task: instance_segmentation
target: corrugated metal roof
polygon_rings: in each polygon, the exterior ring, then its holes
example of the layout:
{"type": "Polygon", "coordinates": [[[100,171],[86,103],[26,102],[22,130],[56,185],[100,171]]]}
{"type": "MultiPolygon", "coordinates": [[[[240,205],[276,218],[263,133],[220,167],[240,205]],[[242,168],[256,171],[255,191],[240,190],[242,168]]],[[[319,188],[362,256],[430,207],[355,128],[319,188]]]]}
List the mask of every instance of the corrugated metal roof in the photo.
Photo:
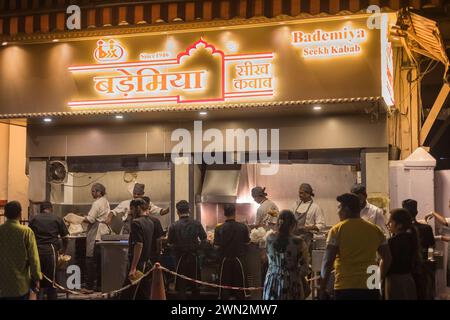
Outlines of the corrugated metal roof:
{"type": "Polygon", "coordinates": [[[408,6],[418,9],[424,6],[443,6],[444,0],[208,0],[196,1],[192,0],[164,1],[116,1],[50,0],[0,0],[0,38],[4,41],[11,41],[23,39],[33,35],[39,35],[66,31],[67,7],[71,4],[79,4],[81,9],[81,26],[83,31],[97,28],[133,26],[149,24],[177,23],[199,21],[209,21],[217,19],[226,20],[236,18],[248,18],[264,16],[270,18],[285,15],[293,17],[326,15],[350,14],[365,11],[369,5],[378,5],[386,11],[399,9],[408,6]]]}
{"type": "Polygon", "coordinates": [[[417,55],[421,55],[440,62],[445,66],[444,78],[447,82],[447,74],[449,66],[449,59],[446,54],[445,45],[436,22],[412,12],[408,9],[404,9],[399,12],[398,16],[397,27],[394,31],[399,35],[404,37],[406,46],[417,55]]]}

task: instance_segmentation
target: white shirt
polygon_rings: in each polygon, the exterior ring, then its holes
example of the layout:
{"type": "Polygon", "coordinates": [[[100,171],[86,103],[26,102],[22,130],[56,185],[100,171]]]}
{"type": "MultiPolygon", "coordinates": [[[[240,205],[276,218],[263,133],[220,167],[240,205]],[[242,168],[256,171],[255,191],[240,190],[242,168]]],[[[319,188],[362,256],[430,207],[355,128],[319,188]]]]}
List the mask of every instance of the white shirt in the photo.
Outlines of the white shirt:
{"type": "Polygon", "coordinates": [[[291,210],[294,213],[297,220],[300,218],[301,214],[306,212],[306,218],[305,225],[299,225],[299,227],[310,226],[316,226],[320,231],[326,227],[324,215],[322,210],[318,204],[312,200],[306,202],[302,202],[299,198],[295,203],[291,210]]]}
{"type": "Polygon", "coordinates": [[[276,204],[270,200],[268,199],[267,199],[262,202],[257,210],[256,215],[256,225],[259,225],[268,226],[271,224],[276,224],[277,222],[277,217],[274,217],[267,213],[270,211],[274,211],[279,212],[279,210],[276,204]]]}
{"type": "Polygon", "coordinates": [[[378,226],[382,231],[385,236],[389,235],[386,225],[384,217],[383,210],[371,204],[366,201],[366,206],[361,210],[360,214],[361,218],[378,226]]]}
{"type": "MultiPolygon", "coordinates": [[[[133,199],[129,199],[131,200],[126,200],[119,203],[111,212],[112,212],[115,217],[119,214],[123,215],[122,216],[122,220],[125,221],[129,213],[130,209],[130,204],[133,199]]],[[[162,209],[151,202],[150,201],[149,209],[149,213],[154,215],[159,214],[162,209]]]]}
{"type": "Polygon", "coordinates": [[[108,200],[103,196],[94,201],[88,214],[86,218],[92,224],[99,221],[99,225],[97,230],[96,239],[94,240],[101,240],[101,235],[109,234],[109,230],[108,226],[104,222],[106,221],[110,211],[110,206],[108,200]]]}

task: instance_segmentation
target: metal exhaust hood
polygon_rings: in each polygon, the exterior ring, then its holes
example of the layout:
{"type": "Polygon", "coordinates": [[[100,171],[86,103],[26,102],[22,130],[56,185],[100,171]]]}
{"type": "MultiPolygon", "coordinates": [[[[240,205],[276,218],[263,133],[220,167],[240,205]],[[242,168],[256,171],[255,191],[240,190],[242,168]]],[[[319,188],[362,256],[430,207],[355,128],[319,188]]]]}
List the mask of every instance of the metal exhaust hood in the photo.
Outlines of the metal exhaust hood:
{"type": "Polygon", "coordinates": [[[206,170],[205,176],[202,188],[201,197],[201,202],[208,203],[236,203],[238,196],[238,190],[241,173],[241,168],[234,166],[228,168],[225,166],[215,166],[212,168],[206,170]]]}

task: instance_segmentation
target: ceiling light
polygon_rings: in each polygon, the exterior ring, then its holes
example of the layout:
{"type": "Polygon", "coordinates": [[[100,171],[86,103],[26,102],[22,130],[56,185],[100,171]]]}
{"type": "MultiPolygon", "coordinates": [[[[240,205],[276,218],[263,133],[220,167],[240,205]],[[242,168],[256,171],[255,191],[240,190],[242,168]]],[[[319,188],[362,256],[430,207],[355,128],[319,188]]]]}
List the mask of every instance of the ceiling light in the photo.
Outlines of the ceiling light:
{"type": "Polygon", "coordinates": [[[237,52],[237,50],[238,46],[237,46],[236,42],[232,41],[228,41],[226,44],[226,49],[227,47],[228,51],[235,53],[233,52],[237,52]]]}
{"type": "Polygon", "coordinates": [[[115,115],[115,118],[118,119],[123,119],[123,115],[115,115]]]}
{"type": "Polygon", "coordinates": [[[320,110],[323,108],[320,106],[314,106],[313,109],[316,110],[320,110]]]}
{"type": "Polygon", "coordinates": [[[52,120],[51,118],[50,118],[44,118],[43,121],[48,123],[53,121],[52,120]]]}
{"type": "Polygon", "coordinates": [[[208,115],[207,114],[207,112],[206,111],[203,111],[199,112],[199,115],[204,116],[208,115]]]}

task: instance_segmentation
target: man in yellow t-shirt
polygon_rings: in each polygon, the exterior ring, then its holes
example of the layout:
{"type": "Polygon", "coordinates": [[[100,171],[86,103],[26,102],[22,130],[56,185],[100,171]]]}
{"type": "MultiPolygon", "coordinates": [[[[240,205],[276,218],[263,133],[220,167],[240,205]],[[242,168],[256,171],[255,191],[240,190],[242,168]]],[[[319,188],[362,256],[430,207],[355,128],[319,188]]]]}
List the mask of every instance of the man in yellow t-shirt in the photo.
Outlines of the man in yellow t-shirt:
{"type": "Polygon", "coordinates": [[[388,244],[384,235],[379,227],[371,223],[364,220],[360,217],[360,209],[359,200],[356,195],[347,193],[337,197],[339,203],[338,212],[341,222],[334,226],[328,234],[327,245],[322,267],[322,278],[320,292],[322,298],[326,295],[325,288],[330,276],[334,263],[335,275],[334,292],[336,300],[376,300],[380,299],[380,293],[378,289],[372,289],[369,285],[369,278],[371,274],[369,267],[377,264],[376,259],[376,253],[378,252],[381,258],[380,265],[380,279],[382,282],[391,262],[391,257],[388,244]]]}

